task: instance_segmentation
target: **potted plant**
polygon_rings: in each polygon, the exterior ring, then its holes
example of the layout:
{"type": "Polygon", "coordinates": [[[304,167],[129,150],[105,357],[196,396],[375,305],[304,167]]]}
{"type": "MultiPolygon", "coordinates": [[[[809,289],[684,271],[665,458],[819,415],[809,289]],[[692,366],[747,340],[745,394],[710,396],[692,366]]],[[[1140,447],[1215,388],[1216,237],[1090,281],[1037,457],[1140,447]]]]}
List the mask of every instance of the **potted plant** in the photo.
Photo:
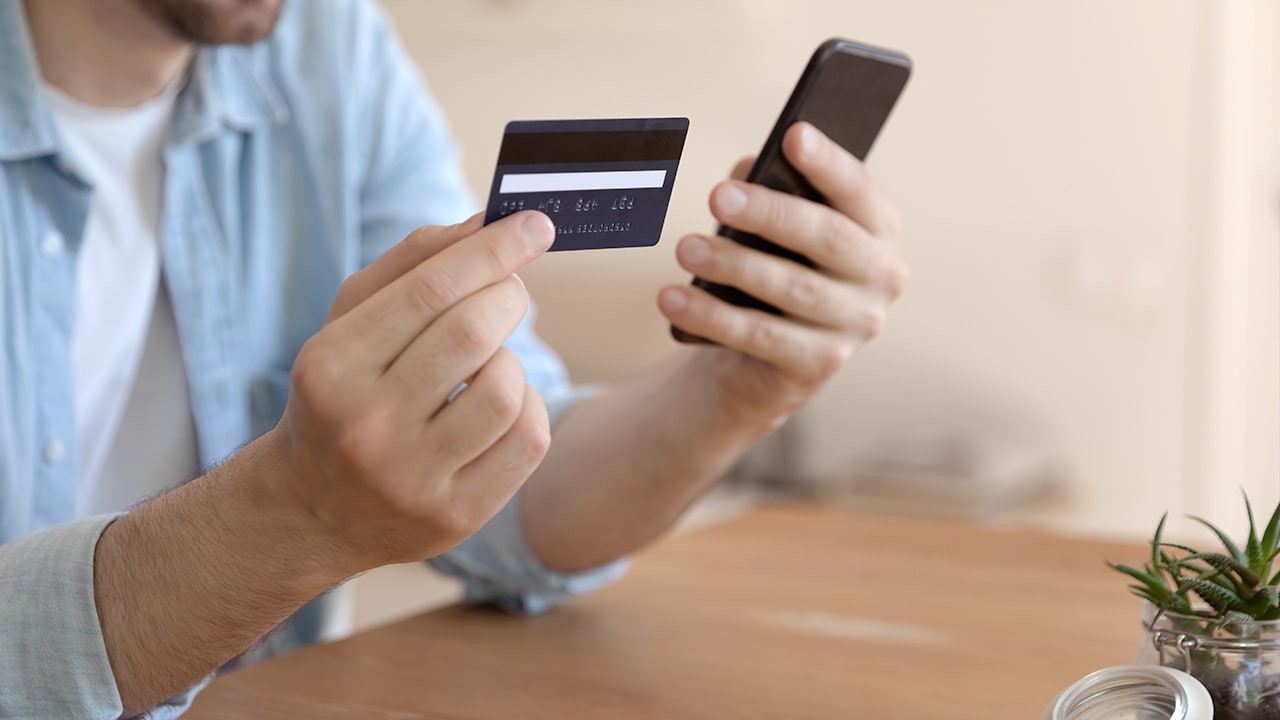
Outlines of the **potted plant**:
{"type": "Polygon", "coordinates": [[[1143,622],[1148,635],[1140,661],[1184,669],[1206,686],[1215,704],[1215,720],[1280,719],[1280,573],[1275,567],[1280,551],[1280,505],[1276,509],[1260,536],[1247,495],[1244,499],[1249,518],[1249,535],[1241,546],[1212,523],[1192,515],[1192,519],[1208,528],[1221,541],[1221,550],[1203,551],[1162,540],[1167,516],[1161,518],[1151,542],[1151,557],[1141,568],[1120,564],[1110,566],[1137,582],[1130,587],[1134,594],[1147,600],[1143,622]]]}

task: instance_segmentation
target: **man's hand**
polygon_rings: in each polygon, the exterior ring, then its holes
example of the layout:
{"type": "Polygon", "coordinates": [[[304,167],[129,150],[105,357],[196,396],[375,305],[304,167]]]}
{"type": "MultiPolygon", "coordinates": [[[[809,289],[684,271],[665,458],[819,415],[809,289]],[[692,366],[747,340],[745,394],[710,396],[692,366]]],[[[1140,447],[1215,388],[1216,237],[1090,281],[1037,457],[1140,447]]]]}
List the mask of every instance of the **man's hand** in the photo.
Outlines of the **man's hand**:
{"type": "MultiPolygon", "coordinates": [[[[725,225],[760,236],[813,260],[814,268],[751,249],[719,236],[692,235],[682,239],[676,252],[681,265],[696,276],[740,289],[783,310],[781,317],[732,305],[691,286],[665,286],[658,297],[661,310],[676,327],[720,343],[707,363],[720,389],[725,409],[748,422],[777,425],[805,402],[844,365],[855,349],[881,331],[887,306],[903,291],[907,273],[896,246],[901,230],[899,216],[873,182],[864,165],[806,122],[790,127],[782,145],[787,158],[830,203],[830,207],[733,179],[720,184],[711,195],[711,212],[725,225]]],[[[750,162],[742,162],[734,177],[743,178],[750,162]]]]}
{"type": "MultiPolygon", "coordinates": [[[[524,525],[530,547],[546,566],[565,572],[590,568],[632,552],[663,532],[756,442],[776,428],[838,371],[857,347],[880,331],[887,305],[901,293],[907,275],[895,246],[900,232],[898,216],[872,182],[863,165],[810,126],[790,127],[783,145],[787,157],[831,203],[830,207],[735,180],[723,183],[712,193],[712,211],[724,224],[765,237],[814,261],[814,268],[753,250],[716,235],[684,237],[677,250],[681,265],[699,277],[738,288],[783,310],[781,317],[731,305],[689,285],[665,286],[658,297],[661,310],[675,326],[724,346],[690,349],[656,372],[581,402],[557,425],[555,445],[522,494],[524,525]]],[[[735,177],[744,177],[750,162],[740,165],[735,177]]]]}
{"type": "Polygon", "coordinates": [[[555,236],[550,220],[538,213],[522,213],[482,228],[479,216],[453,228],[421,228],[343,285],[325,326],[304,345],[296,360],[288,407],[279,425],[204,476],[139,506],[106,527],[95,550],[94,594],[105,645],[127,717],[143,711],[214,671],[319,593],[357,573],[385,563],[421,559],[442,553],[475,531],[505,504],[541,461],[550,443],[546,412],[539,396],[526,386],[520,362],[500,345],[525,314],[529,298],[514,272],[545,251],[555,236]]]}
{"type": "Polygon", "coordinates": [[[526,383],[519,359],[502,345],[527,311],[529,298],[515,271],[543,253],[554,240],[554,228],[544,215],[527,211],[481,229],[479,216],[453,228],[424,227],[343,284],[326,325],[303,346],[295,362],[288,408],[272,439],[289,470],[281,474],[280,491],[302,507],[345,562],[365,567],[437,556],[475,532],[505,504],[542,460],[549,443],[547,412],[539,395],[526,383]],[[464,382],[467,389],[452,397],[464,382]]]}

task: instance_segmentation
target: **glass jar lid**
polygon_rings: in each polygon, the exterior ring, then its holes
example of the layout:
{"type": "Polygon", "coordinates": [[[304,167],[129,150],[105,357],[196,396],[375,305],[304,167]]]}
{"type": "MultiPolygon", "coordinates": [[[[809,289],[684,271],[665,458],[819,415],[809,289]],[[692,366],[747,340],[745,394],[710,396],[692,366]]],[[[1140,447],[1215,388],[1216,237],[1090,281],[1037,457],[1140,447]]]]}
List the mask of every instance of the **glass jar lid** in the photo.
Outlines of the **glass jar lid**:
{"type": "Polygon", "coordinates": [[[1213,720],[1213,702],[1204,686],[1187,674],[1171,668],[1156,666],[1119,666],[1099,670],[1085,677],[1070,687],[1047,708],[1041,720],[1213,720]]]}

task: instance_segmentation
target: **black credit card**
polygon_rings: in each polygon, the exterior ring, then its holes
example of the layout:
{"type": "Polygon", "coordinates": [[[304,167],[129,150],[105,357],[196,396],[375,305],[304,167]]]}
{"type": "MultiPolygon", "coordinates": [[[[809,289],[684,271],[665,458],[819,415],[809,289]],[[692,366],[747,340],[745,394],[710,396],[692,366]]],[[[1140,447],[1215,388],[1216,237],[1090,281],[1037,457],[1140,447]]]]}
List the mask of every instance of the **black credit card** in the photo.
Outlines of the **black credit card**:
{"type": "Polygon", "coordinates": [[[556,236],[550,251],[650,246],[659,242],[689,124],[688,118],[513,121],[506,126],[485,215],[485,224],[522,210],[541,210],[555,224],[556,236]]]}

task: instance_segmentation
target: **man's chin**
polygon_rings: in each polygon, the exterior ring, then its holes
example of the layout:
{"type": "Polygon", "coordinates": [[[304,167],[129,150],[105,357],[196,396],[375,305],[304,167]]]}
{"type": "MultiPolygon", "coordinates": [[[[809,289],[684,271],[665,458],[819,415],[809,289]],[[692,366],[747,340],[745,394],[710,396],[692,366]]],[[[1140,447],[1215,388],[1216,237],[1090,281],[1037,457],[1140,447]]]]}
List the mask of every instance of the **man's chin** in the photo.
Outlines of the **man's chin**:
{"type": "Polygon", "coordinates": [[[147,12],[151,14],[176,36],[186,41],[201,44],[252,44],[264,39],[271,34],[278,20],[283,0],[136,0],[147,12]]]}

